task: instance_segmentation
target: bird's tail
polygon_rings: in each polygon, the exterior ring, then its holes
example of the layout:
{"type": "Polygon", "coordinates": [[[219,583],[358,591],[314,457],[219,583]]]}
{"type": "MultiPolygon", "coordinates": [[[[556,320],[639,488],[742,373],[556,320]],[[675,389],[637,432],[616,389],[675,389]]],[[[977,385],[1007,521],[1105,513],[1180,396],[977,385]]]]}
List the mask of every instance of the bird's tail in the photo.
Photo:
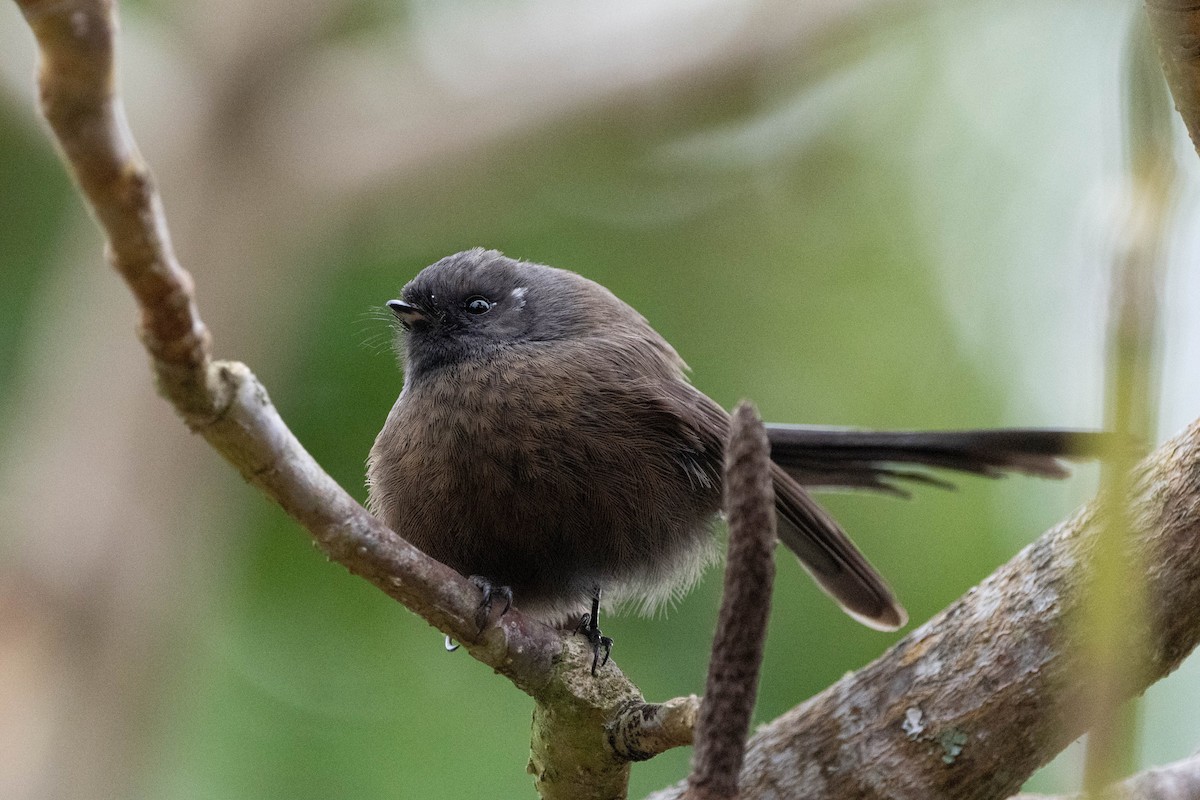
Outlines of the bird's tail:
{"type": "Polygon", "coordinates": [[[1070,473],[1063,461],[1096,458],[1115,447],[1129,446],[1111,433],[1044,429],[1007,429],[944,431],[877,431],[840,428],[771,424],[767,426],[772,459],[803,486],[877,490],[907,497],[905,482],[953,488],[953,484],[927,471],[927,467],[946,469],[996,478],[1011,472],[1060,479],[1070,473]]]}

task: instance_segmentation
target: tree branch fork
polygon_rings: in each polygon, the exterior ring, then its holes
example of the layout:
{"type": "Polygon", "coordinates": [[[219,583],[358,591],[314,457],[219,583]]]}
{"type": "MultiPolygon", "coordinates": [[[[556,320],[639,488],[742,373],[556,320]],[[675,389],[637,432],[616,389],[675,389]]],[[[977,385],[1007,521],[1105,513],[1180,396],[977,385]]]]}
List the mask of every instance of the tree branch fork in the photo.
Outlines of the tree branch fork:
{"type": "MultiPolygon", "coordinates": [[[[481,632],[473,622],[480,592],[454,571],[424,555],[368,513],[325,473],[283,423],[260,382],[243,363],[212,360],[210,335],[198,313],[191,278],[174,256],[160,198],[126,124],[114,75],[116,16],[112,0],[16,0],[38,41],[40,102],[66,162],[106,235],[108,259],[130,287],[141,312],[140,332],[161,390],[194,430],[307,530],[326,555],[416,612],[538,701],[531,770],[546,780],[544,796],[622,797],[630,762],[691,741],[699,704],[695,696],[649,705],[614,665],[591,678],[586,644],[512,611],[481,632]],[[555,779],[572,771],[589,776],[589,794],[563,794],[555,779]]],[[[1013,794],[1029,774],[1082,732],[1069,706],[1076,686],[1069,620],[1081,601],[1081,580],[1100,507],[1094,503],[1049,532],[970,592],[875,661],[761,729],[750,741],[741,772],[741,797],[1000,798],[1013,794]]],[[[1141,464],[1129,502],[1138,530],[1136,546],[1148,572],[1153,645],[1143,688],[1174,668],[1200,639],[1200,430],[1197,423],[1141,464]]],[[[682,785],[655,795],[660,798],[681,796],[682,785]]]]}

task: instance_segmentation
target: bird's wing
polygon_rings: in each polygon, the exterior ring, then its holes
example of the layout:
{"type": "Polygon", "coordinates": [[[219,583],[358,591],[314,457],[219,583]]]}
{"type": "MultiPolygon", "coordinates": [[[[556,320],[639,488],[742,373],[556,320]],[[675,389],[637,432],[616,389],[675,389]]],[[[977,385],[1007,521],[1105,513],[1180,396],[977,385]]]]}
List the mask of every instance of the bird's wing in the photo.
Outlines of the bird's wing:
{"type": "MultiPolygon", "coordinates": [[[[811,498],[805,489],[777,465],[771,465],[778,518],[778,536],[822,588],[849,614],[860,622],[876,629],[893,630],[903,626],[908,617],[888,586],[831,516],[811,498]]],[[[705,443],[705,450],[717,457],[717,470],[723,455],[729,425],[727,413],[711,399],[688,384],[680,382],[668,387],[666,401],[678,405],[681,417],[689,420],[697,439],[705,443]]]]}

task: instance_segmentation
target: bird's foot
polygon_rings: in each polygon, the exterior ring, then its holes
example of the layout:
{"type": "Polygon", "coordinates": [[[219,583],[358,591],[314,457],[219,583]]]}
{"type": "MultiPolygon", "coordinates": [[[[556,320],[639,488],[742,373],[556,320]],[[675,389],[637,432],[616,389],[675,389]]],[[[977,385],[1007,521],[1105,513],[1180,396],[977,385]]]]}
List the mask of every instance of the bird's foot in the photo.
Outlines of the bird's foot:
{"type": "Polygon", "coordinates": [[[599,601],[600,593],[598,588],[593,596],[591,613],[584,613],[575,631],[584,635],[592,646],[593,658],[591,673],[594,677],[598,668],[604,666],[608,663],[613,645],[613,639],[603,635],[599,627],[599,601]],[[599,660],[602,649],[604,654],[603,661],[599,660]]]}
{"type": "Polygon", "coordinates": [[[593,661],[590,674],[595,675],[598,668],[608,664],[613,644],[613,639],[602,634],[599,628],[593,620],[592,615],[585,613],[582,617],[576,632],[584,635],[592,646],[593,656],[593,661]],[[603,661],[599,658],[603,650],[603,661]]]}
{"type": "Polygon", "coordinates": [[[482,592],[482,598],[475,615],[475,619],[478,629],[482,632],[490,620],[494,602],[498,599],[503,600],[503,605],[498,617],[502,617],[511,609],[513,596],[511,588],[507,586],[493,584],[488,578],[478,575],[471,575],[468,580],[482,592]]]}

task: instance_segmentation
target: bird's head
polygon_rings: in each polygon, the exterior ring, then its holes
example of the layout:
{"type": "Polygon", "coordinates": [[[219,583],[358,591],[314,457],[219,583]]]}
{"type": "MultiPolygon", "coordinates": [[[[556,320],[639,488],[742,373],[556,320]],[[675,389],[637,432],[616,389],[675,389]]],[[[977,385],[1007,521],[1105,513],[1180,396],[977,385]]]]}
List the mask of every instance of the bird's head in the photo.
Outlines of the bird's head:
{"type": "Polygon", "coordinates": [[[445,366],[480,359],[490,359],[503,350],[529,342],[543,342],[603,334],[635,320],[645,324],[638,314],[601,286],[569,271],[509,258],[497,251],[478,248],[448,256],[425,268],[403,288],[400,298],[386,304],[401,328],[396,342],[410,379],[445,366]]]}

